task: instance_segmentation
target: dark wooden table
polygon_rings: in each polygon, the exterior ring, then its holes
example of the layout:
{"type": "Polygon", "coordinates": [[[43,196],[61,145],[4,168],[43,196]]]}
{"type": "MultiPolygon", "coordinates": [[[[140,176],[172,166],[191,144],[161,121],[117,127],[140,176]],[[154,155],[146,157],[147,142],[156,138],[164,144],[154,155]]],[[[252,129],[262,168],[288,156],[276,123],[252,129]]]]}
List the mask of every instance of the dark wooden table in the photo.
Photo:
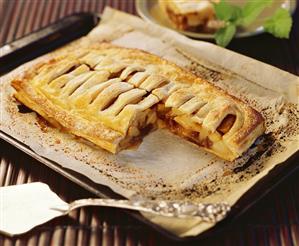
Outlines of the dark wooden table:
{"type": "MultiPolygon", "coordinates": [[[[42,226],[38,227],[26,235],[14,238],[0,236],[0,245],[98,245],[174,245],[174,244],[145,225],[139,222],[120,210],[90,207],[77,210],[71,213],[70,217],[58,218],[42,226]]],[[[246,245],[250,244],[269,245],[299,245],[299,172],[296,172],[271,192],[247,212],[223,231],[210,238],[191,243],[195,245],[246,245]]],[[[134,0],[112,0],[108,1],[100,0],[0,0],[0,45],[10,42],[74,12],[90,11],[95,12],[102,12],[104,6],[109,5],[115,8],[135,14],[134,0]]],[[[0,185],[3,186],[40,181],[47,183],[57,194],[67,201],[82,198],[93,197],[93,195],[1,140],[0,141],[0,185]]],[[[299,10],[294,14],[294,26],[289,40],[280,40],[266,34],[233,41],[228,48],[278,67],[299,76],[299,10]]]]}

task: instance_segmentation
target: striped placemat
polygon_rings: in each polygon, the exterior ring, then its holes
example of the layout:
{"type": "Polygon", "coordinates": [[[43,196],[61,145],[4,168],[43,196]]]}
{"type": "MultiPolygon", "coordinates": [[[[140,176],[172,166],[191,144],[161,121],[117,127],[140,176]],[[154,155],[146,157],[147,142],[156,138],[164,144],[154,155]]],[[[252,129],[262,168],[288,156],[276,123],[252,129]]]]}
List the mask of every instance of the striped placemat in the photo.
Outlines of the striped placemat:
{"type": "MultiPolygon", "coordinates": [[[[132,218],[124,212],[114,209],[90,207],[73,211],[69,217],[56,219],[42,226],[38,227],[28,234],[14,238],[0,236],[0,245],[158,245],[176,245],[152,229],[132,218]]],[[[224,230],[213,237],[187,244],[196,245],[299,245],[299,172],[292,175],[245,214],[239,218],[224,230]]],[[[134,0],[0,0],[0,45],[10,42],[61,18],[76,12],[102,12],[104,6],[109,5],[115,8],[135,14],[134,0]]],[[[0,185],[3,186],[40,181],[47,183],[60,196],[67,201],[81,198],[94,197],[90,193],[21,152],[0,139],[0,185]]],[[[290,40],[277,40],[267,35],[260,36],[233,42],[229,48],[264,61],[299,75],[299,51],[298,47],[299,37],[298,10],[294,18],[295,26],[290,40]]]]}

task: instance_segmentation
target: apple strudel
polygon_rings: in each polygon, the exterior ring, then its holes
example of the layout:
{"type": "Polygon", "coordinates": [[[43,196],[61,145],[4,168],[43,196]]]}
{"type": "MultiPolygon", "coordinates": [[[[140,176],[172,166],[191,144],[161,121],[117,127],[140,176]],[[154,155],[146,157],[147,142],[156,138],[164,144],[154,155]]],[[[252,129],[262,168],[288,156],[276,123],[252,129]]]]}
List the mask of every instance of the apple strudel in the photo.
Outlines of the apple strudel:
{"type": "Polygon", "coordinates": [[[170,62],[156,56],[137,49],[130,49],[114,46],[110,44],[101,44],[90,48],[81,48],[77,54],[69,54],[54,58],[42,64],[34,66],[21,77],[12,81],[12,86],[16,89],[15,97],[24,104],[35,111],[56,127],[85,139],[113,153],[139,144],[145,135],[156,128],[165,128],[226,160],[234,160],[250,147],[253,143],[265,130],[263,117],[254,109],[204,80],[170,62]]]}

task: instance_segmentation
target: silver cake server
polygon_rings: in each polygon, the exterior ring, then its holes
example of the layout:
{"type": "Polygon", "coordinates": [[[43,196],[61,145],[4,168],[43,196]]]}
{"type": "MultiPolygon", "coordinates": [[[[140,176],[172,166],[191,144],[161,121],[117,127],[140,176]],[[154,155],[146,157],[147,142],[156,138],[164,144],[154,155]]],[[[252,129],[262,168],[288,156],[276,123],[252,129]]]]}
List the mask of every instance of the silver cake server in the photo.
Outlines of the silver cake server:
{"type": "Polygon", "coordinates": [[[145,212],[167,217],[187,219],[193,218],[197,218],[201,221],[211,223],[215,223],[223,219],[227,214],[230,209],[229,205],[225,203],[220,203],[216,204],[210,203],[193,203],[181,201],[173,201],[145,200],[143,197],[135,196],[128,200],[103,199],[97,198],[76,200],[70,203],[64,201],[45,184],[40,182],[26,184],[2,187],[0,189],[0,232],[12,236],[24,233],[39,225],[57,217],[66,215],[73,210],[79,208],[87,206],[101,206],[119,208],[145,212]]]}
{"type": "Polygon", "coordinates": [[[79,208],[87,206],[99,206],[119,208],[133,210],[150,213],[162,216],[178,218],[193,218],[197,217],[203,221],[211,223],[215,223],[223,219],[227,214],[230,210],[230,206],[225,203],[195,203],[180,201],[147,200],[140,199],[128,200],[102,199],[92,198],[90,199],[82,199],[74,201],[65,209],[57,209],[66,214],[67,214],[73,210],[79,208]]]}

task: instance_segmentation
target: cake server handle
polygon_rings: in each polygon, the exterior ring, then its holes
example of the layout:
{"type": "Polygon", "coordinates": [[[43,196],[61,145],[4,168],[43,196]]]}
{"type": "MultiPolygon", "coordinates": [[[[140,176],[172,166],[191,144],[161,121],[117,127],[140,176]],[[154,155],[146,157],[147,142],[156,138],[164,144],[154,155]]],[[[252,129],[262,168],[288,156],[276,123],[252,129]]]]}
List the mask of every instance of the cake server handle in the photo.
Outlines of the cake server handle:
{"type": "Polygon", "coordinates": [[[133,210],[141,212],[145,212],[167,217],[180,218],[198,218],[203,221],[211,223],[215,223],[223,219],[227,214],[230,210],[230,206],[226,203],[194,203],[181,201],[137,200],[126,200],[106,199],[102,199],[92,198],[90,199],[83,199],[77,200],[69,204],[69,205],[63,212],[66,214],[75,209],[87,206],[99,206],[119,208],[133,210]]]}

